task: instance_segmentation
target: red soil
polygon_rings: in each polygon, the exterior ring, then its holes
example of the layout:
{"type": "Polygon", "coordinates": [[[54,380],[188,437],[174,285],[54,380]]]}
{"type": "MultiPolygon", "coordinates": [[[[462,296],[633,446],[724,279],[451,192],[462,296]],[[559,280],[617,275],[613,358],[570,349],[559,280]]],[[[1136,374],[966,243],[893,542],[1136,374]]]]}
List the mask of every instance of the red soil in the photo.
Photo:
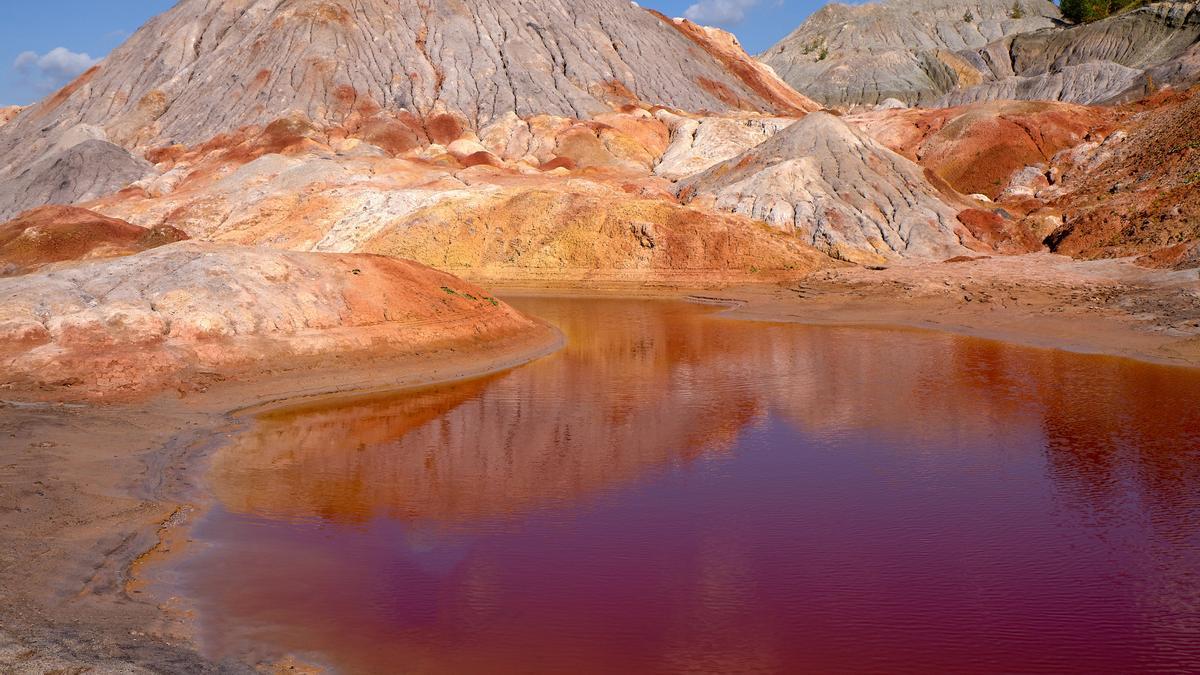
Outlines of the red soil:
{"type": "Polygon", "coordinates": [[[1116,114],[1107,109],[1052,102],[1001,101],[946,109],[918,109],[870,113],[854,117],[854,121],[891,149],[929,168],[960,192],[967,194],[983,194],[995,200],[1013,174],[1026,166],[1048,162],[1060,151],[1080,144],[1091,134],[1110,127],[1116,114]]]}
{"type": "Polygon", "coordinates": [[[1076,257],[1099,258],[1152,254],[1143,261],[1152,266],[1195,267],[1200,263],[1194,251],[1200,239],[1200,88],[1188,93],[1159,98],[1148,104],[1149,110],[1133,115],[1125,126],[1128,136],[1111,157],[1095,168],[1077,171],[1080,175],[1067,194],[1052,204],[1064,213],[1065,225],[1052,235],[1053,250],[1076,257]]]}
{"type": "Polygon", "coordinates": [[[185,233],[165,225],[149,229],[80,208],[63,206],[46,206],[31,210],[0,226],[0,270],[7,269],[8,273],[25,272],[52,263],[92,258],[128,255],[189,238],[185,233]]]}
{"type": "Polygon", "coordinates": [[[1034,252],[1042,249],[1042,242],[1028,230],[1017,223],[994,212],[977,209],[967,209],[958,214],[957,218],[972,235],[976,239],[988,245],[990,249],[1003,254],[1016,254],[1034,252]]]}

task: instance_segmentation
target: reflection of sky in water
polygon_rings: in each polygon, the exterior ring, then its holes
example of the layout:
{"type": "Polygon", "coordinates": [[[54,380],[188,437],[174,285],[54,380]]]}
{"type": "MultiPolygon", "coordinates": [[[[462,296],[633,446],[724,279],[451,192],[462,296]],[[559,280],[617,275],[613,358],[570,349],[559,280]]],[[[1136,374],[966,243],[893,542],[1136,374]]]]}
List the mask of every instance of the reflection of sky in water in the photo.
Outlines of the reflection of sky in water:
{"type": "Polygon", "coordinates": [[[200,526],[196,538],[209,545],[183,564],[185,584],[200,600],[207,644],[219,654],[262,640],[283,651],[320,652],[351,671],[378,672],[406,663],[413,672],[567,672],[841,669],[1018,671],[1199,666],[1200,657],[1200,424],[1200,380],[1195,373],[932,334],[751,324],[714,318],[708,311],[676,304],[529,300],[530,310],[561,324],[572,340],[569,350],[505,375],[418,392],[268,416],[213,463],[219,506],[200,526]]]}

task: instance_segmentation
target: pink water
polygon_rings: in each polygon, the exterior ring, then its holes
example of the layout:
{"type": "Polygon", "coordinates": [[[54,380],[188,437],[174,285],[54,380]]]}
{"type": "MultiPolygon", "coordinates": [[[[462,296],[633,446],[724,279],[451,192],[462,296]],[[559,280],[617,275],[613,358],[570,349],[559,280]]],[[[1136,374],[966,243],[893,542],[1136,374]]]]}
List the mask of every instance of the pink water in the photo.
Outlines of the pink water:
{"type": "Polygon", "coordinates": [[[1200,373],[1109,358],[1030,349],[934,333],[747,323],[718,318],[712,309],[666,302],[528,299],[515,304],[564,328],[571,345],[561,353],[496,377],[420,391],[285,411],[261,418],[216,457],[211,476],[219,503],[194,532],[199,546],[177,568],[180,590],[196,604],[203,646],[215,657],[276,659],[285,654],[350,673],[1047,672],[1200,672],[1200,373]]]}

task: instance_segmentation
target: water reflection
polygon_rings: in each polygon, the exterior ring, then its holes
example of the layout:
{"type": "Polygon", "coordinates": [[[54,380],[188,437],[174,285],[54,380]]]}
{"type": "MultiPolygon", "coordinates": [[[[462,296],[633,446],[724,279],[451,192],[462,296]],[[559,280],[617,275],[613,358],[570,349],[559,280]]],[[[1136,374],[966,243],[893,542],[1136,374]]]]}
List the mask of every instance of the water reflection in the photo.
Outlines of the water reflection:
{"type": "Polygon", "coordinates": [[[728,449],[741,429],[765,411],[763,397],[753,386],[755,361],[740,358],[736,336],[712,332],[706,313],[687,306],[641,303],[611,307],[609,311],[628,317],[632,329],[611,322],[597,328],[593,309],[576,304],[573,311],[552,317],[567,333],[571,345],[565,352],[507,375],[409,394],[276,414],[263,418],[254,430],[217,458],[215,469],[218,496],[226,506],[243,512],[361,522],[376,517],[457,521],[516,513],[554,501],[567,501],[642,477],[646,471],[728,449]]]}
{"type": "Polygon", "coordinates": [[[312,653],[352,672],[778,672],[808,670],[1047,671],[1200,667],[1200,377],[1194,372],[927,333],[730,322],[694,305],[642,301],[527,299],[518,305],[563,327],[571,345],[559,354],[500,376],[412,393],[271,414],[217,456],[212,475],[221,504],[197,533],[209,546],[184,565],[185,587],[200,602],[208,647],[218,654],[256,649],[312,653]]]}

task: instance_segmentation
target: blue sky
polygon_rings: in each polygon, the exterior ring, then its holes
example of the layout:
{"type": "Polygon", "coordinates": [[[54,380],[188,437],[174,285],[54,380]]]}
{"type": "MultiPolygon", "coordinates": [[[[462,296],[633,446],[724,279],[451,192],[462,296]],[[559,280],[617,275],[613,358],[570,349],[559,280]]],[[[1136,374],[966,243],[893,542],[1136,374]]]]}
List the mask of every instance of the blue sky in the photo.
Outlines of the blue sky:
{"type": "MultiPolygon", "coordinates": [[[[56,89],[97,59],[104,57],[149,18],[170,8],[176,0],[0,0],[0,106],[31,103],[56,89]]],[[[751,54],[763,51],[788,33],[825,0],[642,0],[639,4],[656,9],[670,16],[688,16],[708,25],[719,25],[736,33],[751,54]]]]}

